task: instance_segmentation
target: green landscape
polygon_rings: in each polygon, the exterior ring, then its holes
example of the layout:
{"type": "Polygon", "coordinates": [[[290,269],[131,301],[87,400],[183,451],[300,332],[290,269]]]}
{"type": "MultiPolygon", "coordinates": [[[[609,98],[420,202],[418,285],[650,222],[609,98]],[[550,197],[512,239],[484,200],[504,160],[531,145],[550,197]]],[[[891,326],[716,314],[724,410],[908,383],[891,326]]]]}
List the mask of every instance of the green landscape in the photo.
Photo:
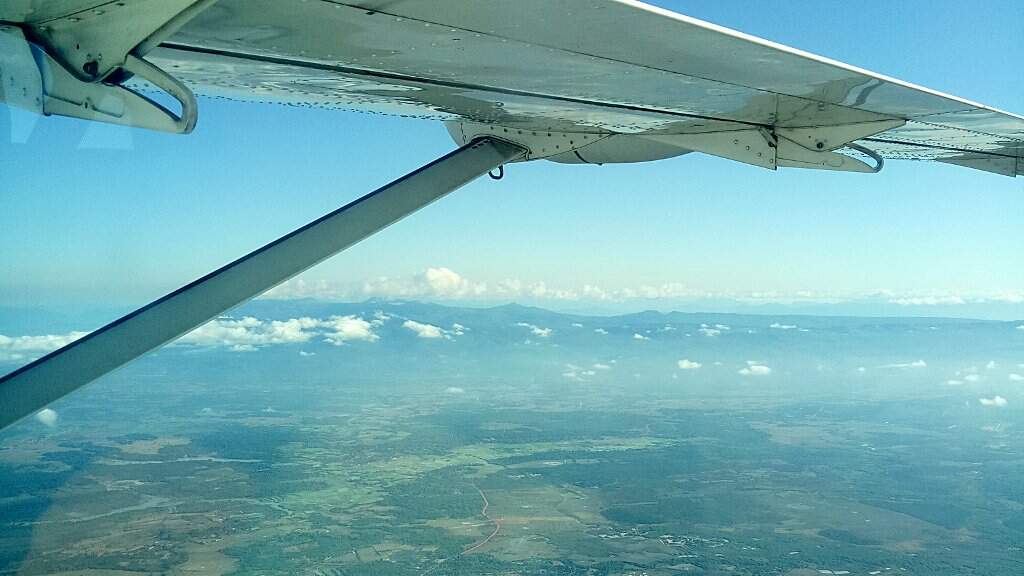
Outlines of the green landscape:
{"type": "MultiPolygon", "coordinates": [[[[431,342],[402,334],[398,321],[381,322],[378,340],[338,346],[315,342],[265,347],[252,353],[179,344],[144,360],[55,405],[61,419],[49,427],[31,419],[0,435],[0,574],[363,574],[758,575],[809,576],[834,574],[1009,575],[1024,566],[1024,422],[1019,406],[1023,385],[1006,377],[1024,351],[1012,325],[938,323],[910,353],[941,349],[932,333],[946,331],[941,343],[964,339],[957,362],[981,377],[949,386],[938,358],[924,367],[890,368],[891,345],[829,344],[840,333],[862,332],[863,339],[902,338],[908,323],[876,323],[869,335],[862,321],[823,318],[810,332],[768,330],[773,318],[730,318],[732,335],[757,324],[761,343],[699,334],[702,318],[658,317],[582,318],[528,309],[529,322],[558,327],[529,343],[506,309],[466,312],[464,335],[431,342]],[[978,403],[998,383],[1003,406],[978,403]],[[747,356],[774,370],[749,372],[747,356]],[[700,369],[680,367],[697,353],[704,361],[700,369]],[[572,339],[575,323],[591,335],[572,339]],[[650,334],[646,343],[627,334],[650,334]]],[[[457,310],[425,306],[416,317],[440,326],[457,310]]]]}

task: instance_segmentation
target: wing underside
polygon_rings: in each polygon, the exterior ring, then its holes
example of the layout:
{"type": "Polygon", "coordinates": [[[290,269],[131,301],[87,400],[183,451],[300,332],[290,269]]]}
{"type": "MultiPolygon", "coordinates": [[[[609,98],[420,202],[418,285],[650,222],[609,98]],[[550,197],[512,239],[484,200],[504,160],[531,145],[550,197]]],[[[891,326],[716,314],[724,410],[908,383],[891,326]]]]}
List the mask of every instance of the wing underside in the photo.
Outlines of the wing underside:
{"type": "MultiPolygon", "coordinates": [[[[145,57],[201,95],[303,106],[319,106],[567,134],[658,136],[764,132],[773,148],[779,135],[813,151],[831,151],[849,144],[864,146],[886,158],[940,161],[1012,176],[1024,173],[1024,118],[635,2],[622,0],[532,0],[504,1],[420,0],[218,0],[167,37],[145,57]],[[785,134],[796,129],[800,137],[785,134]]],[[[715,137],[679,137],[692,149],[717,153],[715,137]]],[[[2,14],[0,19],[19,18],[32,25],[32,13],[2,14]]],[[[54,19],[52,14],[36,14],[37,20],[54,19]]]]}

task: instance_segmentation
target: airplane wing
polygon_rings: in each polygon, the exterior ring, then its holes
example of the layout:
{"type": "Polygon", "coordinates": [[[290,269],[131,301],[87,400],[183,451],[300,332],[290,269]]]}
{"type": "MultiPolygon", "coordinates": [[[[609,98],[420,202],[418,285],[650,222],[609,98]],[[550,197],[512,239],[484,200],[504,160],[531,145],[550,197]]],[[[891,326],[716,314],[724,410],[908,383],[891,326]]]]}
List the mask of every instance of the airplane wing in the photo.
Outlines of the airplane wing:
{"type": "Polygon", "coordinates": [[[771,169],[788,167],[878,173],[886,158],[936,161],[1012,176],[1024,174],[1024,118],[629,0],[7,0],[0,3],[0,101],[37,112],[187,134],[197,124],[200,95],[295,105],[351,109],[444,121],[458,150],[287,235],[42,358],[0,378],[0,428],[265,291],[478,177],[511,162],[545,159],[566,163],[638,162],[700,152],[771,169]]]}
{"type": "MultiPolygon", "coordinates": [[[[575,140],[547,147],[544,140],[531,142],[528,159],[596,163],[650,160],[695,150],[773,169],[782,166],[870,172],[880,167],[856,160],[874,154],[887,159],[934,160],[1011,176],[1024,174],[1024,118],[631,0],[346,0],[221,0],[214,2],[166,0],[161,5],[205,5],[147,47],[144,58],[200,95],[295,105],[348,109],[446,121],[460,145],[483,131],[506,129],[575,140]]],[[[115,12],[156,1],[114,2],[79,0],[45,3],[23,0],[0,12],[0,19],[30,30],[29,37],[45,47],[58,43],[39,30],[81,27],[83,21],[116,21],[115,12]]]]}

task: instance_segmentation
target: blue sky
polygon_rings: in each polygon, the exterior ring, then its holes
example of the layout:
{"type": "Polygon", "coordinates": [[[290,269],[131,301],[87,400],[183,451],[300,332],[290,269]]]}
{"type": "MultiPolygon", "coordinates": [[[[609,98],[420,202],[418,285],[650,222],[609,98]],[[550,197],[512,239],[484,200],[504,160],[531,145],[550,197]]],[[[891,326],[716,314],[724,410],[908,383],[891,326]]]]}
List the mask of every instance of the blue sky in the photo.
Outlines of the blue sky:
{"type": "MultiPolygon", "coordinates": [[[[787,170],[775,173],[714,158],[692,155],[656,163],[598,167],[571,167],[542,162],[510,167],[504,181],[481,180],[302,276],[305,284],[278,291],[280,296],[323,293],[338,297],[397,295],[467,299],[559,301],[583,306],[610,294],[618,301],[635,294],[665,295],[665,308],[688,299],[844,299],[873,294],[910,304],[1024,297],[1024,181],[941,165],[891,162],[877,177],[787,170]]],[[[199,128],[187,138],[54,118],[36,120],[0,107],[0,169],[4,174],[0,214],[0,306],[137,305],[154,298],[452,149],[441,124],[361,114],[202,100],[199,128]]],[[[1024,3],[991,1],[980,4],[942,1],[864,2],[665,2],[658,4],[706,20],[1014,112],[1024,112],[1020,57],[1024,50],[1024,3]]],[[[635,307],[650,307],[647,298],[635,300],[635,307]]]]}

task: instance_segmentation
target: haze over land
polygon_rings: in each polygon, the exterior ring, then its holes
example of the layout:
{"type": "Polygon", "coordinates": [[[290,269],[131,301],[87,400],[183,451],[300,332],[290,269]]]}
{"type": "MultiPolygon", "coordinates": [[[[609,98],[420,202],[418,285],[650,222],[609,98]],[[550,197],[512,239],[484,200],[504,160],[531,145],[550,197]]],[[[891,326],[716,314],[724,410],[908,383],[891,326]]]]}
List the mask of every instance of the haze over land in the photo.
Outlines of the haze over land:
{"type": "MultiPolygon", "coordinates": [[[[605,317],[560,314],[516,304],[486,309],[381,301],[347,304],[297,300],[257,300],[0,434],[0,573],[38,574],[87,569],[157,573],[484,574],[540,573],[555,574],[1010,574],[1024,561],[1024,457],[1024,322],[931,319],[645,313],[605,317]]],[[[24,317],[9,309],[0,318],[0,372],[11,369],[92,327],[68,317],[24,317]]]]}

